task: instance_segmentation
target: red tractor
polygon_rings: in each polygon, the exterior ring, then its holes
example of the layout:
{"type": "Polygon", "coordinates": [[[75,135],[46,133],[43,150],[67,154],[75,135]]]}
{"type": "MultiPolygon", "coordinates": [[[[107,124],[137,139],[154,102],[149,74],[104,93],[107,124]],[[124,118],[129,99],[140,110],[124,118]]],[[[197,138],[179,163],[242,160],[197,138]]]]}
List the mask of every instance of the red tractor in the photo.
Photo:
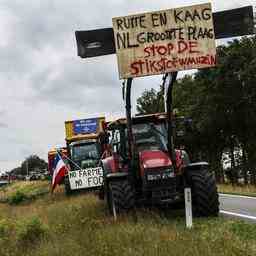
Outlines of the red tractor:
{"type": "Polygon", "coordinates": [[[112,150],[111,156],[104,158],[101,163],[104,173],[104,187],[100,197],[106,198],[111,214],[115,215],[119,213],[128,211],[137,205],[164,205],[171,207],[179,203],[184,203],[184,187],[190,187],[192,194],[192,208],[194,216],[217,216],[219,212],[219,203],[218,196],[214,174],[210,172],[208,163],[204,162],[191,163],[187,153],[183,150],[176,150],[174,146],[172,104],[172,89],[177,73],[172,73],[167,92],[167,109],[166,113],[131,117],[130,95],[132,80],[130,77],[127,81],[125,90],[126,114],[126,118],[117,120],[108,124],[108,130],[111,135],[111,139],[110,143],[112,150]]]}

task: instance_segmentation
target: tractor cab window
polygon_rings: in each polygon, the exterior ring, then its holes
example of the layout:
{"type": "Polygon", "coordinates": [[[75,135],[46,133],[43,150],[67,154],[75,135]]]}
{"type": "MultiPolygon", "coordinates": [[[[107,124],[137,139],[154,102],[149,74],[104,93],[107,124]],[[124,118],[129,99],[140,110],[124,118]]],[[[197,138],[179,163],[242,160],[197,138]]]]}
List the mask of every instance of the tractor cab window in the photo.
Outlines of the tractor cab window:
{"type": "Polygon", "coordinates": [[[86,165],[94,163],[99,160],[100,156],[100,151],[99,146],[95,143],[85,143],[81,144],[75,145],[71,147],[71,157],[75,164],[79,166],[80,168],[84,168],[85,166],[86,165]]]}
{"type": "Polygon", "coordinates": [[[164,151],[167,150],[167,142],[166,135],[167,133],[164,124],[144,123],[140,124],[134,124],[133,127],[133,133],[135,141],[136,146],[138,151],[149,150],[160,150],[164,151]]]}

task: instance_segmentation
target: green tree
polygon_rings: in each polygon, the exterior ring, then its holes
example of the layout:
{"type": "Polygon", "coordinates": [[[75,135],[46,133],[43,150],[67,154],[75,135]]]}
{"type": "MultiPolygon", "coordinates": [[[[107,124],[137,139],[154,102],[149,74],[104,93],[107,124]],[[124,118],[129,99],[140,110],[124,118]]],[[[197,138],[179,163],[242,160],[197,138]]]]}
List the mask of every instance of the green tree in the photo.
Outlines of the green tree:
{"type": "Polygon", "coordinates": [[[160,112],[163,112],[164,110],[163,91],[161,85],[158,91],[152,88],[149,90],[145,90],[142,94],[137,100],[137,104],[136,107],[138,114],[148,114],[160,112]]]}
{"type": "Polygon", "coordinates": [[[35,155],[31,155],[28,157],[22,162],[20,167],[15,168],[10,172],[13,174],[17,174],[26,175],[28,171],[29,172],[33,172],[31,171],[38,172],[39,172],[47,168],[47,163],[42,159],[39,156],[35,155]]]}

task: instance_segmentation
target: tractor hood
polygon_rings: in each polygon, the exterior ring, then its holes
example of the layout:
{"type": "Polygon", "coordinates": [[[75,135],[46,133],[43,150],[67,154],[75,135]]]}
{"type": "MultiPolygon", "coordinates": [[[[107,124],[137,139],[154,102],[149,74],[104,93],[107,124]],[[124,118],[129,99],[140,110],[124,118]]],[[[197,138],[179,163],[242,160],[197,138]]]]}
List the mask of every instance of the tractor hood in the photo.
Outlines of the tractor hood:
{"type": "Polygon", "coordinates": [[[172,163],[168,155],[169,154],[159,150],[147,150],[139,153],[141,168],[145,169],[152,168],[156,168],[170,166],[172,165],[172,163]]]}

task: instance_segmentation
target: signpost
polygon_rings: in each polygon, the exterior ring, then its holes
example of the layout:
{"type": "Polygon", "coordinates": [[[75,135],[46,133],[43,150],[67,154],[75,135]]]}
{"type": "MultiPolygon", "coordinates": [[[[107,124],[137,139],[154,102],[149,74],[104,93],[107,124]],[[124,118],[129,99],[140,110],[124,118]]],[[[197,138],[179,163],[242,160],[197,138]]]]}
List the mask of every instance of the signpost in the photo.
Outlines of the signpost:
{"type": "MultiPolygon", "coordinates": [[[[240,36],[253,34],[255,30],[254,25],[254,21],[253,10],[252,6],[246,6],[244,7],[218,12],[213,13],[213,19],[215,34],[215,38],[217,39],[240,36]]],[[[114,41],[114,34],[112,28],[105,28],[101,29],[84,31],[77,31],[75,32],[77,44],[77,54],[82,58],[94,57],[103,55],[114,54],[116,51],[114,41]]]]}
{"type": "Polygon", "coordinates": [[[185,207],[186,223],[186,227],[188,228],[192,228],[193,224],[192,219],[192,203],[191,188],[188,188],[188,187],[184,189],[185,201],[185,207]]]}
{"type": "Polygon", "coordinates": [[[113,27],[120,79],[160,74],[181,70],[210,67],[216,65],[216,50],[211,5],[209,4],[196,5],[187,7],[133,15],[123,17],[113,18],[113,27]]]}

